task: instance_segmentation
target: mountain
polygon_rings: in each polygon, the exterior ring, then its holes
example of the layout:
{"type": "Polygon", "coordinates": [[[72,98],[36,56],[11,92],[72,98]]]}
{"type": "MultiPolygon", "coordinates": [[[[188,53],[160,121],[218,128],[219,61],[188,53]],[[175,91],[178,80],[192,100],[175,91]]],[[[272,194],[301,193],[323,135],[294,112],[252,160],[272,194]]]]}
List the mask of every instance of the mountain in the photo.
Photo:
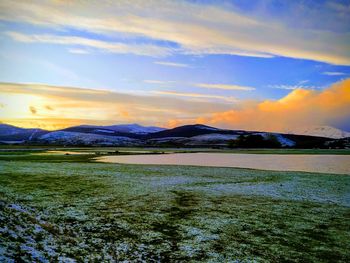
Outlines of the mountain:
{"type": "Polygon", "coordinates": [[[272,135],[282,147],[294,147],[299,142],[298,138],[290,139],[287,135],[275,133],[270,133],[250,131],[221,129],[201,124],[196,124],[194,125],[187,125],[178,127],[147,135],[146,137],[148,145],[154,145],[183,146],[201,146],[205,147],[216,146],[224,147],[228,145],[230,141],[238,139],[240,135],[246,136],[251,135],[258,135],[267,140],[272,135]]]}
{"type": "Polygon", "coordinates": [[[201,135],[214,133],[227,134],[240,134],[238,133],[242,131],[234,131],[221,129],[204,125],[200,124],[197,124],[193,125],[187,125],[181,126],[174,128],[161,131],[154,133],[148,135],[147,138],[152,139],[156,138],[173,137],[191,137],[201,135]]]}
{"type": "Polygon", "coordinates": [[[140,135],[138,134],[124,132],[120,132],[110,129],[104,128],[104,126],[83,125],[82,125],[81,126],[77,126],[69,127],[58,131],[69,132],[87,134],[93,134],[105,136],[117,136],[135,138],[135,139],[140,138],[140,135]]]}
{"type": "Polygon", "coordinates": [[[6,124],[4,124],[0,123],[0,136],[9,135],[11,135],[19,133],[26,131],[26,129],[6,124]]]}
{"type": "MultiPolygon", "coordinates": [[[[63,145],[110,146],[154,146],[197,147],[227,147],[229,144],[232,147],[257,147],[282,147],[305,148],[341,148],[348,147],[349,143],[348,140],[335,139],[317,136],[305,135],[298,135],[287,133],[274,133],[251,131],[222,129],[200,124],[188,125],[181,126],[170,129],[166,129],[157,127],[146,127],[136,124],[130,124],[103,126],[84,125],[69,127],[61,130],[51,131],[47,131],[39,129],[26,129],[4,124],[0,124],[0,143],[15,144],[63,145]]],[[[339,130],[329,128],[327,129],[317,129],[316,131],[322,131],[329,136],[335,137],[346,136],[346,133],[339,133],[339,130]]],[[[304,130],[304,133],[314,134],[315,130],[304,130]]]]}
{"type": "Polygon", "coordinates": [[[48,133],[48,131],[40,129],[29,129],[21,128],[14,126],[6,124],[0,124],[0,142],[7,143],[22,143],[26,141],[30,141],[35,140],[41,136],[47,133],[48,133]]]}
{"type": "Polygon", "coordinates": [[[112,130],[120,132],[128,133],[141,134],[146,134],[158,132],[165,130],[167,129],[159,127],[153,126],[142,126],[138,124],[121,124],[121,125],[101,126],[101,127],[112,130]]]}
{"type": "Polygon", "coordinates": [[[137,135],[142,135],[149,134],[165,130],[165,128],[163,128],[152,126],[143,126],[136,124],[122,124],[120,125],[101,126],[91,125],[85,125],[75,126],[64,129],[62,130],[67,131],[87,133],[91,133],[104,135],[125,136],[129,136],[130,138],[130,134],[133,138],[137,138],[141,137],[137,135]],[[137,136],[132,136],[135,135],[137,136]]]}
{"type": "Polygon", "coordinates": [[[115,136],[94,134],[90,134],[77,132],[63,131],[55,131],[42,135],[39,139],[41,143],[51,144],[58,145],[85,145],[92,146],[96,145],[103,146],[112,146],[116,145],[121,146],[138,146],[142,145],[142,142],[136,139],[131,138],[123,136],[115,136]]]}
{"type": "Polygon", "coordinates": [[[303,126],[301,127],[294,127],[296,128],[286,130],[285,133],[299,135],[308,135],[322,137],[337,139],[346,138],[346,137],[350,137],[350,132],[343,131],[339,129],[333,127],[327,126],[303,126]]]}

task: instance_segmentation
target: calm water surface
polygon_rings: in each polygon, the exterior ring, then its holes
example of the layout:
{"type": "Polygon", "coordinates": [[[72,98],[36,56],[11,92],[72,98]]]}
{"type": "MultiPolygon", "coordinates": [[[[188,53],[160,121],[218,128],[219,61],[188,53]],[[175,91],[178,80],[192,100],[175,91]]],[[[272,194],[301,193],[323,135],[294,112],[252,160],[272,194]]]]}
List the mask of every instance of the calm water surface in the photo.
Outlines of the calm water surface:
{"type": "Polygon", "coordinates": [[[219,153],[176,153],[174,154],[132,155],[120,156],[105,156],[96,158],[99,162],[134,164],[150,164],[183,165],[212,166],[210,167],[234,167],[260,169],[267,170],[290,171],[299,171],[344,174],[350,174],[350,155],[289,155],[267,154],[241,154],[219,153]]]}

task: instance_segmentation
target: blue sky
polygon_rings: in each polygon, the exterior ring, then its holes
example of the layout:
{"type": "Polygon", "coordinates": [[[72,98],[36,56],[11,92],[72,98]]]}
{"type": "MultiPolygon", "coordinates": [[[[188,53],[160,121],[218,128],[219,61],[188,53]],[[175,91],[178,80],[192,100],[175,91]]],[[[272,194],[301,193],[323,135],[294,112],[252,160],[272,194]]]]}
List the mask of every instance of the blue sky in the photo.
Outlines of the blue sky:
{"type": "MultiPolygon", "coordinates": [[[[350,1],[284,1],[262,0],[258,1],[139,1],[127,2],[90,1],[85,3],[66,1],[2,1],[0,5],[0,81],[6,83],[37,84],[109,91],[140,96],[151,96],[208,102],[228,110],[239,108],[248,101],[279,100],[298,88],[320,92],[334,83],[347,79],[350,74],[350,1]]],[[[201,116],[188,112],[170,118],[196,119],[201,116]]],[[[124,122],[129,120],[115,118],[109,122],[124,122]]],[[[148,123],[145,117],[141,122],[148,123]]]]}

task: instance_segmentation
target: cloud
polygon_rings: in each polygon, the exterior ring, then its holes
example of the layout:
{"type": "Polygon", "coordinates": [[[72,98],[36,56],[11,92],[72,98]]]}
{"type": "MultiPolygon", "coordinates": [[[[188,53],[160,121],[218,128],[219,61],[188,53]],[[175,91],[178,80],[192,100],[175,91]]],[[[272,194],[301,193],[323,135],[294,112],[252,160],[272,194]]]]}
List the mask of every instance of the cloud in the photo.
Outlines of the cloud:
{"type": "Polygon", "coordinates": [[[154,94],[166,95],[175,96],[185,97],[196,98],[215,99],[224,100],[222,101],[231,102],[237,102],[237,99],[231,96],[226,96],[214,95],[195,93],[188,93],[173,91],[153,91],[154,94]]]}
{"type": "Polygon", "coordinates": [[[248,103],[242,104],[240,108],[222,112],[213,113],[210,117],[198,118],[197,122],[230,128],[254,130],[267,131],[284,131],[295,127],[311,125],[324,125],[337,126],[349,123],[350,119],[350,79],[337,83],[321,91],[313,90],[308,90],[299,88],[292,91],[286,96],[278,100],[267,100],[262,102],[248,103]]]}
{"type": "Polygon", "coordinates": [[[174,81],[170,81],[154,80],[144,80],[145,83],[154,84],[167,85],[177,83],[174,81]]]}
{"type": "Polygon", "coordinates": [[[346,126],[350,121],[350,78],[322,90],[316,90],[300,88],[293,90],[287,95],[277,100],[253,101],[236,101],[235,98],[205,94],[170,91],[153,91],[152,95],[138,95],[113,92],[106,90],[96,90],[79,88],[29,84],[0,83],[0,98],[6,102],[6,107],[0,110],[0,121],[26,127],[39,127],[48,129],[61,128],[72,125],[85,124],[109,124],[127,122],[135,122],[150,125],[170,126],[193,123],[201,123],[226,128],[268,131],[283,131],[301,126],[315,125],[346,126]],[[48,110],[47,105],[55,110],[48,110]],[[40,114],[36,111],[40,109],[40,114]]]}
{"type": "Polygon", "coordinates": [[[300,85],[290,85],[280,84],[278,85],[269,85],[270,88],[280,89],[289,90],[306,89],[319,89],[322,87],[313,86],[309,86],[298,84],[300,85]]]}
{"type": "Polygon", "coordinates": [[[185,99],[180,96],[163,96],[153,93],[146,95],[129,94],[105,90],[98,90],[82,88],[53,86],[41,84],[30,84],[0,83],[0,103],[6,102],[8,106],[0,111],[0,121],[15,124],[23,123],[26,127],[31,126],[36,123],[41,127],[45,126],[45,120],[49,120],[46,125],[46,129],[61,128],[69,126],[71,123],[78,124],[82,124],[87,123],[91,124],[104,123],[111,124],[127,122],[155,125],[162,125],[170,119],[195,117],[209,114],[217,109],[222,110],[228,110],[232,106],[222,99],[211,101],[206,97],[201,99],[194,97],[185,99]],[[38,115],[37,111],[38,109],[43,109],[38,115]],[[33,111],[28,113],[28,108],[33,111]],[[64,124],[64,119],[69,120],[64,124]],[[55,120],[60,120],[56,123],[55,124],[55,120]]]}
{"type": "Polygon", "coordinates": [[[191,86],[208,89],[215,89],[228,90],[247,91],[251,91],[256,89],[253,87],[236,85],[228,84],[216,84],[200,83],[180,82],[182,83],[175,81],[153,80],[144,80],[145,83],[162,85],[166,85],[179,84],[191,86]]]}
{"type": "Polygon", "coordinates": [[[155,61],[154,64],[162,65],[166,66],[175,67],[185,68],[189,68],[191,67],[187,64],[179,63],[170,62],[162,61],[155,61]]]}
{"type": "Polygon", "coordinates": [[[233,85],[229,84],[212,84],[200,83],[196,83],[198,84],[194,84],[194,86],[204,88],[211,89],[215,89],[232,90],[249,91],[255,90],[255,88],[246,86],[233,85]]]}
{"type": "Polygon", "coordinates": [[[342,21],[335,25],[344,25],[347,20],[346,15],[340,16],[325,5],[317,9],[298,6],[295,10],[306,10],[311,12],[293,12],[298,15],[297,23],[293,20],[280,19],[279,14],[265,14],[245,13],[229,4],[205,4],[197,2],[177,1],[121,1],[115,2],[107,1],[70,1],[69,5],[64,1],[5,1],[0,1],[0,20],[21,23],[27,23],[56,30],[76,29],[96,33],[101,35],[118,36],[130,42],[126,43],[114,43],[71,36],[35,35],[30,36],[12,35],[17,41],[54,43],[68,45],[81,45],[115,53],[130,53],[139,55],[158,56],[165,56],[175,54],[227,54],[244,56],[265,57],[281,56],[299,59],[306,59],[340,65],[350,65],[350,34],[348,28],[345,32],[340,31],[340,27],[328,28],[327,24],[322,28],[319,17],[325,18],[329,21],[342,21]],[[320,9],[328,11],[321,16],[313,15],[320,9]],[[154,44],[140,44],[140,39],[145,42],[154,44]],[[131,39],[139,44],[130,43],[131,39]],[[174,45],[178,48],[168,48],[174,45]],[[298,21],[305,21],[306,25],[298,21]]]}
{"type": "MultiPolygon", "coordinates": [[[[5,33],[16,41],[28,43],[47,43],[63,45],[72,45],[83,46],[97,49],[103,51],[113,53],[125,54],[129,53],[137,55],[160,57],[166,56],[171,54],[171,49],[148,44],[127,44],[115,42],[109,42],[98,40],[80,37],[70,36],[59,36],[46,34],[42,35],[33,34],[31,35],[17,32],[9,31],[5,33]]],[[[73,51],[77,52],[77,49],[73,49],[73,51]]],[[[80,53],[81,55],[81,49],[79,49],[80,53]]]]}
{"type": "Polygon", "coordinates": [[[69,51],[69,52],[73,54],[87,54],[91,53],[89,51],[85,49],[71,48],[67,50],[69,51]]]}
{"type": "Polygon", "coordinates": [[[339,76],[348,75],[346,73],[340,72],[323,72],[322,74],[330,76],[339,76]]]}
{"type": "Polygon", "coordinates": [[[308,80],[301,80],[301,82],[300,80],[298,84],[301,84],[299,85],[307,83],[310,81],[308,80]]]}
{"type": "Polygon", "coordinates": [[[49,105],[45,105],[45,109],[48,110],[52,111],[55,109],[53,107],[49,105]]]}
{"type": "Polygon", "coordinates": [[[34,115],[37,114],[37,110],[34,106],[30,106],[29,108],[30,112],[34,115]]]}

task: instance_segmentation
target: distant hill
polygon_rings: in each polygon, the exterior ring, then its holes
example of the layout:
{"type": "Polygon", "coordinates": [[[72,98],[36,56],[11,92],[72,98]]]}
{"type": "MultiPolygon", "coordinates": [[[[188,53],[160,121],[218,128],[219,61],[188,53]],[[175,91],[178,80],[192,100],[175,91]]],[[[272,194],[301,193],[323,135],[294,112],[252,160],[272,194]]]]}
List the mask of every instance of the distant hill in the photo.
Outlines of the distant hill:
{"type": "Polygon", "coordinates": [[[333,127],[327,126],[304,126],[302,127],[294,127],[296,128],[286,130],[285,133],[301,135],[306,135],[324,137],[328,138],[339,139],[343,138],[350,137],[350,132],[343,131],[339,129],[333,127]]]}
{"type": "Polygon", "coordinates": [[[0,136],[9,135],[20,133],[25,131],[28,129],[21,128],[14,126],[6,124],[4,124],[0,123],[0,136]]]}
{"type": "Polygon", "coordinates": [[[148,134],[163,131],[167,129],[159,127],[153,126],[142,126],[138,124],[123,124],[119,125],[105,126],[105,128],[113,130],[120,132],[132,133],[139,134],[148,134]]]}
{"type": "Polygon", "coordinates": [[[67,128],[60,130],[60,131],[77,133],[88,134],[94,134],[104,136],[116,136],[123,137],[136,138],[134,139],[140,138],[140,135],[138,134],[125,132],[121,132],[110,129],[105,128],[102,126],[100,126],[80,125],[82,126],[75,126],[67,128]]]}
{"type": "Polygon", "coordinates": [[[51,144],[58,145],[70,145],[99,146],[111,146],[115,145],[122,146],[137,146],[142,145],[142,142],[136,139],[124,136],[110,136],[95,134],[82,133],[78,132],[62,131],[54,131],[41,136],[39,139],[41,143],[51,144]]]}
{"type": "Polygon", "coordinates": [[[88,125],[83,125],[70,127],[62,130],[65,131],[74,132],[87,133],[103,135],[110,136],[122,136],[137,139],[143,138],[143,135],[154,133],[165,130],[165,128],[163,128],[152,126],[143,126],[136,124],[123,124],[119,125],[102,126],[88,125]]]}
{"type": "Polygon", "coordinates": [[[201,135],[214,133],[227,134],[236,134],[240,132],[241,131],[237,131],[225,130],[217,128],[199,124],[194,124],[196,125],[187,125],[165,130],[154,133],[148,135],[147,138],[152,138],[175,137],[191,137],[201,135]]]}
{"type": "MultiPolygon", "coordinates": [[[[205,125],[199,124],[181,126],[170,129],[166,129],[158,127],[147,127],[136,124],[128,124],[104,126],[88,125],[84,125],[69,127],[61,130],[51,131],[47,131],[40,129],[29,129],[21,128],[5,124],[0,124],[0,143],[13,144],[64,145],[107,146],[151,146],[196,147],[237,147],[282,147],[305,148],[322,148],[333,147],[337,148],[348,147],[349,143],[347,139],[336,139],[319,136],[303,135],[284,133],[275,133],[251,131],[222,129],[205,125]]],[[[346,133],[335,132],[336,129],[325,129],[326,133],[334,136],[346,135],[346,133]]]]}
{"type": "Polygon", "coordinates": [[[35,140],[41,136],[47,133],[48,133],[48,131],[40,129],[29,129],[21,128],[14,126],[6,124],[0,124],[0,142],[15,143],[21,143],[35,140]]]}

